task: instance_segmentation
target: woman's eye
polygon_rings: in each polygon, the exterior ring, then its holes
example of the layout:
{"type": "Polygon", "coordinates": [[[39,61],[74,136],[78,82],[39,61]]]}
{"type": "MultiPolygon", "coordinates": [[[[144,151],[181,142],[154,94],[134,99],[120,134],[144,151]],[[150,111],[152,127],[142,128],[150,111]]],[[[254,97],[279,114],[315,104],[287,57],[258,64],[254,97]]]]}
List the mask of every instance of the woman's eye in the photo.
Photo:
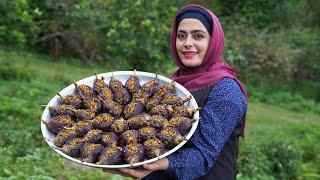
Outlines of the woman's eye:
{"type": "Polygon", "coordinates": [[[195,34],[194,37],[196,39],[201,39],[205,37],[201,34],[195,34]]]}
{"type": "Polygon", "coordinates": [[[185,34],[180,33],[176,35],[178,36],[177,37],[180,39],[184,39],[185,38],[185,34]]]}

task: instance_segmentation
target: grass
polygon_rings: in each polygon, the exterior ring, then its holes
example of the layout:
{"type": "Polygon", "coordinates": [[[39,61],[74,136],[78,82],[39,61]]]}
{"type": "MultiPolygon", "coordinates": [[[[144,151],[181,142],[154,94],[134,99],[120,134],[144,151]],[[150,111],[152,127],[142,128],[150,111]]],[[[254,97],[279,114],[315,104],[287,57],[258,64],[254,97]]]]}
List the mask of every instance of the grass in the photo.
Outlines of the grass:
{"type": "Polygon", "coordinates": [[[247,125],[248,131],[253,131],[261,129],[268,127],[268,128],[276,130],[280,130],[287,127],[298,127],[302,124],[307,124],[311,125],[318,124],[320,123],[320,116],[316,114],[312,113],[298,113],[293,111],[289,111],[285,108],[272,105],[270,105],[259,103],[250,103],[249,106],[249,110],[247,118],[249,119],[248,126],[247,125]],[[250,121],[250,119],[254,119],[254,121],[250,121]]]}
{"type": "MultiPolygon", "coordinates": [[[[47,56],[25,52],[5,51],[0,49],[0,127],[1,131],[0,136],[0,178],[25,179],[126,179],[120,176],[105,173],[100,170],[79,165],[66,160],[54,153],[44,141],[41,134],[38,118],[42,111],[39,104],[47,104],[57,91],[77,80],[98,73],[120,70],[127,70],[125,64],[102,64],[98,65],[88,64],[75,59],[54,59],[47,56]]],[[[283,106],[270,105],[256,102],[250,102],[247,117],[246,137],[241,142],[239,161],[240,170],[238,179],[284,179],[292,171],[286,171],[286,168],[291,170],[296,168],[297,172],[293,177],[299,179],[317,179],[320,175],[320,158],[318,154],[320,135],[318,131],[320,127],[320,115],[309,111],[297,112],[288,109],[283,106]],[[277,171],[273,162],[280,164],[283,169],[277,171]],[[294,162],[294,167],[286,164],[294,162]],[[294,157],[284,155],[293,153],[294,157]],[[278,148],[273,151],[271,147],[278,148]]],[[[155,72],[167,76],[169,72],[155,72]]]]}

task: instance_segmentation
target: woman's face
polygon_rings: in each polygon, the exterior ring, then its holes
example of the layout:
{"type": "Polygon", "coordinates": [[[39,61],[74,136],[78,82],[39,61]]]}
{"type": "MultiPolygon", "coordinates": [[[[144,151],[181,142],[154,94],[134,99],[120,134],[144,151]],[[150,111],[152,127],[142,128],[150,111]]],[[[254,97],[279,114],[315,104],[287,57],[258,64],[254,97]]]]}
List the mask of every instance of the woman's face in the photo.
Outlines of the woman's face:
{"type": "Polygon", "coordinates": [[[208,46],[210,38],[210,35],[204,25],[198,19],[190,18],[186,18],[188,19],[183,19],[180,23],[177,30],[176,47],[178,55],[180,59],[185,66],[193,68],[198,66],[202,64],[204,56],[205,56],[208,46]]]}

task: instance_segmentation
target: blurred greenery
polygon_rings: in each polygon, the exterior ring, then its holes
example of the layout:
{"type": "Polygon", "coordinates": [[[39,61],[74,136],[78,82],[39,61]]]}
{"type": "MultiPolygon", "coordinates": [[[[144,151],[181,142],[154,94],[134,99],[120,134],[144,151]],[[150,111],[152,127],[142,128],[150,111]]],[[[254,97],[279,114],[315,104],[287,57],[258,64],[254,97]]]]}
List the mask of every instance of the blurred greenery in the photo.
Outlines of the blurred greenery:
{"type": "Polygon", "coordinates": [[[219,18],[224,29],[226,40],[224,59],[232,65],[239,73],[239,78],[244,82],[249,93],[250,100],[246,138],[241,141],[238,179],[320,179],[320,171],[319,141],[320,117],[320,0],[241,0],[175,1],[111,0],[107,1],[97,0],[40,0],[1,0],[0,5],[0,160],[0,178],[9,179],[124,179],[119,176],[112,176],[99,170],[80,166],[65,160],[54,153],[45,143],[41,135],[38,118],[42,111],[39,105],[47,103],[55,93],[72,82],[94,74],[112,71],[137,69],[167,76],[176,69],[171,56],[169,40],[172,20],[177,10],[187,3],[192,2],[202,4],[214,12],[219,18]]]}

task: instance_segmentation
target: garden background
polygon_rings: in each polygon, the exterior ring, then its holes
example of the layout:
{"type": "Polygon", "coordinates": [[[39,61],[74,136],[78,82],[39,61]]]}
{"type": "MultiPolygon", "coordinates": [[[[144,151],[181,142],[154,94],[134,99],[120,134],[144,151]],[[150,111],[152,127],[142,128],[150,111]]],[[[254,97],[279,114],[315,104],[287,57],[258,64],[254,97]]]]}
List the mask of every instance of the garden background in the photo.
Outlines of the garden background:
{"type": "MultiPolygon", "coordinates": [[[[171,56],[169,43],[171,23],[176,11],[190,1],[182,1],[156,0],[152,1],[108,0],[0,0],[0,159],[0,179],[125,179],[120,176],[105,173],[98,169],[87,168],[73,163],[57,155],[45,142],[41,134],[39,118],[42,112],[41,104],[46,104],[60,90],[73,82],[94,74],[122,70],[133,70],[148,71],[167,76],[176,69],[171,56]]],[[[246,135],[242,140],[238,162],[239,171],[237,179],[320,179],[320,16],[320,0],[210,0],[208,1],[192,1],[203,5],[212,10],[219,17],[225,32],[226,42],[224,57],[239,73],[239,77],[245,84],[249,93],[249,104],[247,120],[246,135]]]]}

